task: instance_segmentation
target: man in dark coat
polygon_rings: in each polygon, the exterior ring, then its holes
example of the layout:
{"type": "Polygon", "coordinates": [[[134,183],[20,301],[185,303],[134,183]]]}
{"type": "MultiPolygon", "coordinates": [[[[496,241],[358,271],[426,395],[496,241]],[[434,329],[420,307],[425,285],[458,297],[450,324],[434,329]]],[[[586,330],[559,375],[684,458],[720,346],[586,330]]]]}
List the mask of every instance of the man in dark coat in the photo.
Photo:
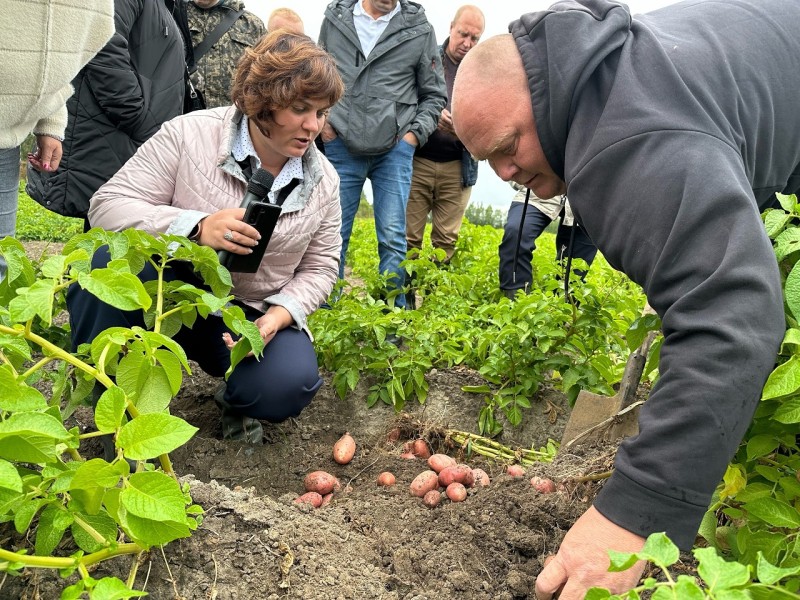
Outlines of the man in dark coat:
{"type": "Polygon", "coordinates": [[[687,1],[632,18],[626,6],[607,0],[566,0],[545,11],[525,15],[510,25],[511,33],[479,44],[462,62],[454,89],[453,114],[456,133],[476,158],[487,160],[500,177],[526,186],[545,199],[567,192],[576,217],[609,262],[641,285],[662,320],[665,339],[659,366],[661,377],[641,411],[638,435],[619,446],[614,473],[590,508],[569,530],[556,556],[538,577],[535,590],[539,600],[583,598],[589,586],[602,586],[619,593],[636,585],[644,565],[619,573],[608,573],[608,549],[631,552],[641,548],[647,534],[663,531],[683,549],[691,547],[710,498],[748,427],[785,331],[780,275],[759,212],[773,201],[775,192],[796,193],[800,186],[800,116],[796,98],[800,83],[800,4],[794,0],[687,1]]]}
{"type": "Polygon", "coordinates": [[[133,155],[140,145],[156,132],[164,122],[182,113],[185,70],[183,40],[177,25],[161,0],[115,0],[115,33],[103,49],[83,68],[72,82],[75,92],[67,102],[68,124],[63,145],[63,157],[57,172],[51,173],[29,172],[28,193],[45,207],[65,216],[86,218],[90,197],[133,155]]]}

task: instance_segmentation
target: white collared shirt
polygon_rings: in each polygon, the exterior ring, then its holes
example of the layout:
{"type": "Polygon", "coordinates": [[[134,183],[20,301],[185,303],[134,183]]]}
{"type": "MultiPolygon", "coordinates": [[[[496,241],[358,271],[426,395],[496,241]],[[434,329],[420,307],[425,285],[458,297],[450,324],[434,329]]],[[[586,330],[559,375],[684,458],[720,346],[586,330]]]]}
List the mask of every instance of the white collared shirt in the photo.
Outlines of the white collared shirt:
{"type": "MultiPolygon", "coordinates": [[[[261,168],[261,163],[256,152],[249,134],[248,117],[244,114],[239,125],[238,131],[233,143],[231,152],[235,160],[240,162],[246,159],[255,159],[255,169],[261,168]]],[[[278,192],[294,179],[303,180],[305,176],[301,157],[290,157],[276,178],[268,195],[269,202],[275,204],[278,192]]]]}
{"type": "Polygon", "coordinates": [[[353,6],[354,23],[361,45],[364,56],[368,57],[382,34],[388,26],[389,22],[401,9],[401,5],[399,1],[394,9],[389,13],[381,16],[376,20],[364,10],[362,4],[364,0],[360,0],[353,6]]]}

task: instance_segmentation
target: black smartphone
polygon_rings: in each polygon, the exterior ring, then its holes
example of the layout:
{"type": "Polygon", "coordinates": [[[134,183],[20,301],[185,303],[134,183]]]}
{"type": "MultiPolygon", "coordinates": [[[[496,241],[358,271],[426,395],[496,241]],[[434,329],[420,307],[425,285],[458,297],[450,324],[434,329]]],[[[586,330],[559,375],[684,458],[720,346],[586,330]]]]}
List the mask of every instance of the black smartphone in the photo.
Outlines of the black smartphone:
{"type": "Polygon", "coordinates": [[[253,253],[242,255],[223,250],[218,253],[220,263],[231,272],[253,273],[257,271],[262,260],[267,246],[282,210],[282,206],[258,201],[252,201],[248,204],[244,217],[244,221],[258,230],[261,235],[258,245],[252,248],[253,253]]]}

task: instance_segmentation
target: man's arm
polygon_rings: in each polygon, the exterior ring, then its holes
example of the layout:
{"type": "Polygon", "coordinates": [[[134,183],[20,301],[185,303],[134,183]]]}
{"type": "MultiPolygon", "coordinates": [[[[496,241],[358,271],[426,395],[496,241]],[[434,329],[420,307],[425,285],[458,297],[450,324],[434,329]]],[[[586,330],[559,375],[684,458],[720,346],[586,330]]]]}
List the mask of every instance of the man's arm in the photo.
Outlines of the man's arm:
{"type": "Polygon", "coordinates": [[[436,128],[442,111],[446,105],[447,99],[443,68],[438,47],[432,28],[426,38],[426,46],[416,67],[416,79],[418,103],[416,116],[409,129],[409,133],[413,134],[420,146],[425,144],[429,136],[436,128]]]}
{"type": "Polygon", "coordinates": [[[632,574],[606,574],[608,549],[623,550],[627,533],[643,537],[662,530],[683,549],[690,548],[714,490],[749,426],[765,380],[772,369],[785,327],[780,280],[774,254],[736,150],[719,140],[697,132],[660,132],[619,143],[598,155],[569,183],[569,197],[576,214],[609,262],[643,286],[649,301],[661,317],[665,337],[659,366],[661,377],[640,413],[640,434],[620,445],[613,474],[596,500],[593,510],[573,526],[559,550],[559,557],[541,574],[550,589],[559,579],[576,592],[559,598],[581,598],[592,581],[608,587],[609,576],[615,583],[611,591],[625,589],[632,574]],[[603,547],[579,548],[590,536],[609,537],[603,547]]]}

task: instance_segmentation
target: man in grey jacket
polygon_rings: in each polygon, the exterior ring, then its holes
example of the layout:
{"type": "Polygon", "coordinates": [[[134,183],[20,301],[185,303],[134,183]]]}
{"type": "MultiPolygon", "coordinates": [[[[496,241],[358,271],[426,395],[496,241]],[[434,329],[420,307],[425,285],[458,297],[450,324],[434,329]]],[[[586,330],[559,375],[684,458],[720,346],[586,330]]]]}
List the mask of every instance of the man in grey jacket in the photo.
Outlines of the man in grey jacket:
{"type": "Polygon", "coordinates": [[[442,67],[434,32],[419,4],[404,0],[336,0],[327,7],[319,35],[319,44],[335,57],[346,88],[345,97],[333,108],[321,134],[326,155],[339,174],[342,211],[342,249],[339,276],[344,279],[344,263],[354,220],[366,178],[372,183],[380,272],[389,276],[389,296],[396,306],[405,307],[405,298],[402,293],[392,294],[404,285],[404,272],[400,265],[406,255],[406,205],[410,187],[414,149],[425,143],[436,126],[447,99],[442,67]]]}
{"type": "Polygon", "coordinates": [[[545,11],[527,14],[510,25],[511,34],[484,41],[463,60],[454,88],[453,114],[456,133],[476,158],[487,159],[500,177],[525,185],[544,199],[567,192],[576,217],[610,263],[641,285],[662,320],[665,339],[659,366],[661,377],[641,411],[638,436],[624,441],[617,454],[614,472],[591,507],[566,534],[558,553],[538,577],[535,591],[539,600],[583,598],[589,586],[602,586],[619,593],[636,585],[644,565],[619,573],[608,573],[607,550],[637,551],[649,533],[664,531],[683,549],[691,547],[710,498],[747,429],[776,356],[785,328],[780,277],[773,250],[758,213],[773,201],[775,192],[796,193],[800,187],[800,112],[797,107],[800,6],[795,0],[732,0],[728,2],[684,2],[632,18],[625,6],[608,0],[566,0],[545,11]]]}

